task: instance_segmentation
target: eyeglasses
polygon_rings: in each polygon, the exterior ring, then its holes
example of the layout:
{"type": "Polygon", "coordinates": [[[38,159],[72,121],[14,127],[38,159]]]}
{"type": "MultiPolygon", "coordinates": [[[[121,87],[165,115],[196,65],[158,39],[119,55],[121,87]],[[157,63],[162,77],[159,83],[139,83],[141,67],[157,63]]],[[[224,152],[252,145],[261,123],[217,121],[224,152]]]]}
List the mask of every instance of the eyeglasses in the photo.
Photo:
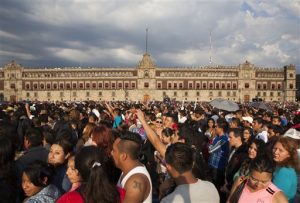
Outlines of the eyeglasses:
{"type": "Polygon", "coordinates": [[[272,179],[266,180],[259,180],[253,177],[254,176],[249,176],[249,178],[252,182],[256,183],[260,183],[264,185],[268,184],[271,180],[272,179]]]}
{"type": "Polygon", "coordinates": [[[156,123],[162,124],[164,122],[160,121],[156,121],[156,123]]]}

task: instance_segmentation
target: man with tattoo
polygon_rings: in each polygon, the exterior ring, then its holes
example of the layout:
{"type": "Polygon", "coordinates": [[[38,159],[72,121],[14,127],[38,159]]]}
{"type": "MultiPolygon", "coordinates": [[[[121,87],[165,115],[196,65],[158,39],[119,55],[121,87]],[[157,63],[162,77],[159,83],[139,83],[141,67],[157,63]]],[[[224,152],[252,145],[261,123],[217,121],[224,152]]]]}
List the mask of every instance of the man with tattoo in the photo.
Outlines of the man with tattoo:
{"type": "Polygon", "coordinates": [[[151,181],[150,176],[146,168],[143,164],[139,162],[138,158],[141,148],[142,139],[139,134],[127,131],[125,131],[120,137],[115,140],[113,144],[113,148],[111,152],[115,165],[123,171],[120,177],[117,185],[122,188],[126,190],[125,198],[123,203],[152,203],[152,185],[151,181]]]}
{"type": "Polygon", "coordinates": [[[213,183],[206,181],[198,179],[194,176],[192,172],[193,162],[193,149],[186,144],[182,143],[176,143],[169,146],[166,151],[165,157],[167,170],[174,180],[177,186],[174,191],[162,199],[161,203],[183,203],[187,202],[196,203],[219,203],[219,195],[217,190],[213,183]]]}

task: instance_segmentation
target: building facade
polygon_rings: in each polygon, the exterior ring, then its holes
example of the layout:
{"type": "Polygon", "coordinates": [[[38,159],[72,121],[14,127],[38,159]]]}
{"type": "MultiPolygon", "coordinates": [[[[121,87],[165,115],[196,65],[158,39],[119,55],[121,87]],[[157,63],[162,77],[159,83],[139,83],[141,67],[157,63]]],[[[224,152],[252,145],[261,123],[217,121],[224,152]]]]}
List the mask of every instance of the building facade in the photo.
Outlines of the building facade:
{"type": "Polygon", "coordinates": [[[247,61],[236,66],[216,66],[194,67],[160,67],[156,66],[148,53],[145,53],[136,67],[111,68],[95,67],[82,68],[78,67],[50,68],[25,68],[13,61],[0,69],[0,100],[9,101],[34,100],[45,101],[55,101],[114,100],[146,101],[147,100],[158,100],[162,101],[165,97],[182,101],[209,101],[220,97],[239,102],[249,102],[256,98],[260,98],[265,101],[295,101],[296,95],[296,71],[294,65],[289,65],[282,68],[269,68],[257,67],[247,61]]]}

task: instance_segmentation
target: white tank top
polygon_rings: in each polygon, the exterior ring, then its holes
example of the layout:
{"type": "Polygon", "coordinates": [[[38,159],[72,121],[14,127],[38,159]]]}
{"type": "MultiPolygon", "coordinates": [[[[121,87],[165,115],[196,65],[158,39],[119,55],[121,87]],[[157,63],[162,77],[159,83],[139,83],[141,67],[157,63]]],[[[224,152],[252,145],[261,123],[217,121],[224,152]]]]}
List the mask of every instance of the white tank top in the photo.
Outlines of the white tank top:
{"type": "MultiPolygon", "coordinates": [[[[143,202],[144,203],[152,203],[152,185],[150,176],[146,168],[147,167],[142,166],[138,166],[134,168],[127,173],[126,176],[125,175],[121,181],[121,177],[123,176],[123,172],[121,175],[118,181],[117,186],[121,188],[125,188],[124,187],[127,181],[132,175],[137,174],[143,174],[147,177],[150,184],[150,191],[147,197],[143,202]]],[[[126,194],[125,195],[126,197],[126,194]]]]}

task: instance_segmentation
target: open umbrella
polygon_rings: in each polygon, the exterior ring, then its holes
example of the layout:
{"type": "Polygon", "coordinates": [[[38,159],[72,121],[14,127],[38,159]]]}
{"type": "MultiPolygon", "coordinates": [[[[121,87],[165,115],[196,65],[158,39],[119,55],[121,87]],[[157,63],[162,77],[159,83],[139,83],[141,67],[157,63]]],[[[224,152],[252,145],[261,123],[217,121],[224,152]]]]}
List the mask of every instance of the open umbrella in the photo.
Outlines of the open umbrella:
{"type": "Polygon", "coordinates": [[[239,110],[239,108],[238,104],[232,101],[221,98],[217,98],[213,100],[210,103],[210,105],[221,110],[225,110],[230,112],[239,110]]]}
{"type": "Polygon", "coordinates": [[[255,108],[264,110],[268,111],[272,111],[272,108],[270,106],[263,102],[252,102],[251,101],[250,106],[255,108]]]}

